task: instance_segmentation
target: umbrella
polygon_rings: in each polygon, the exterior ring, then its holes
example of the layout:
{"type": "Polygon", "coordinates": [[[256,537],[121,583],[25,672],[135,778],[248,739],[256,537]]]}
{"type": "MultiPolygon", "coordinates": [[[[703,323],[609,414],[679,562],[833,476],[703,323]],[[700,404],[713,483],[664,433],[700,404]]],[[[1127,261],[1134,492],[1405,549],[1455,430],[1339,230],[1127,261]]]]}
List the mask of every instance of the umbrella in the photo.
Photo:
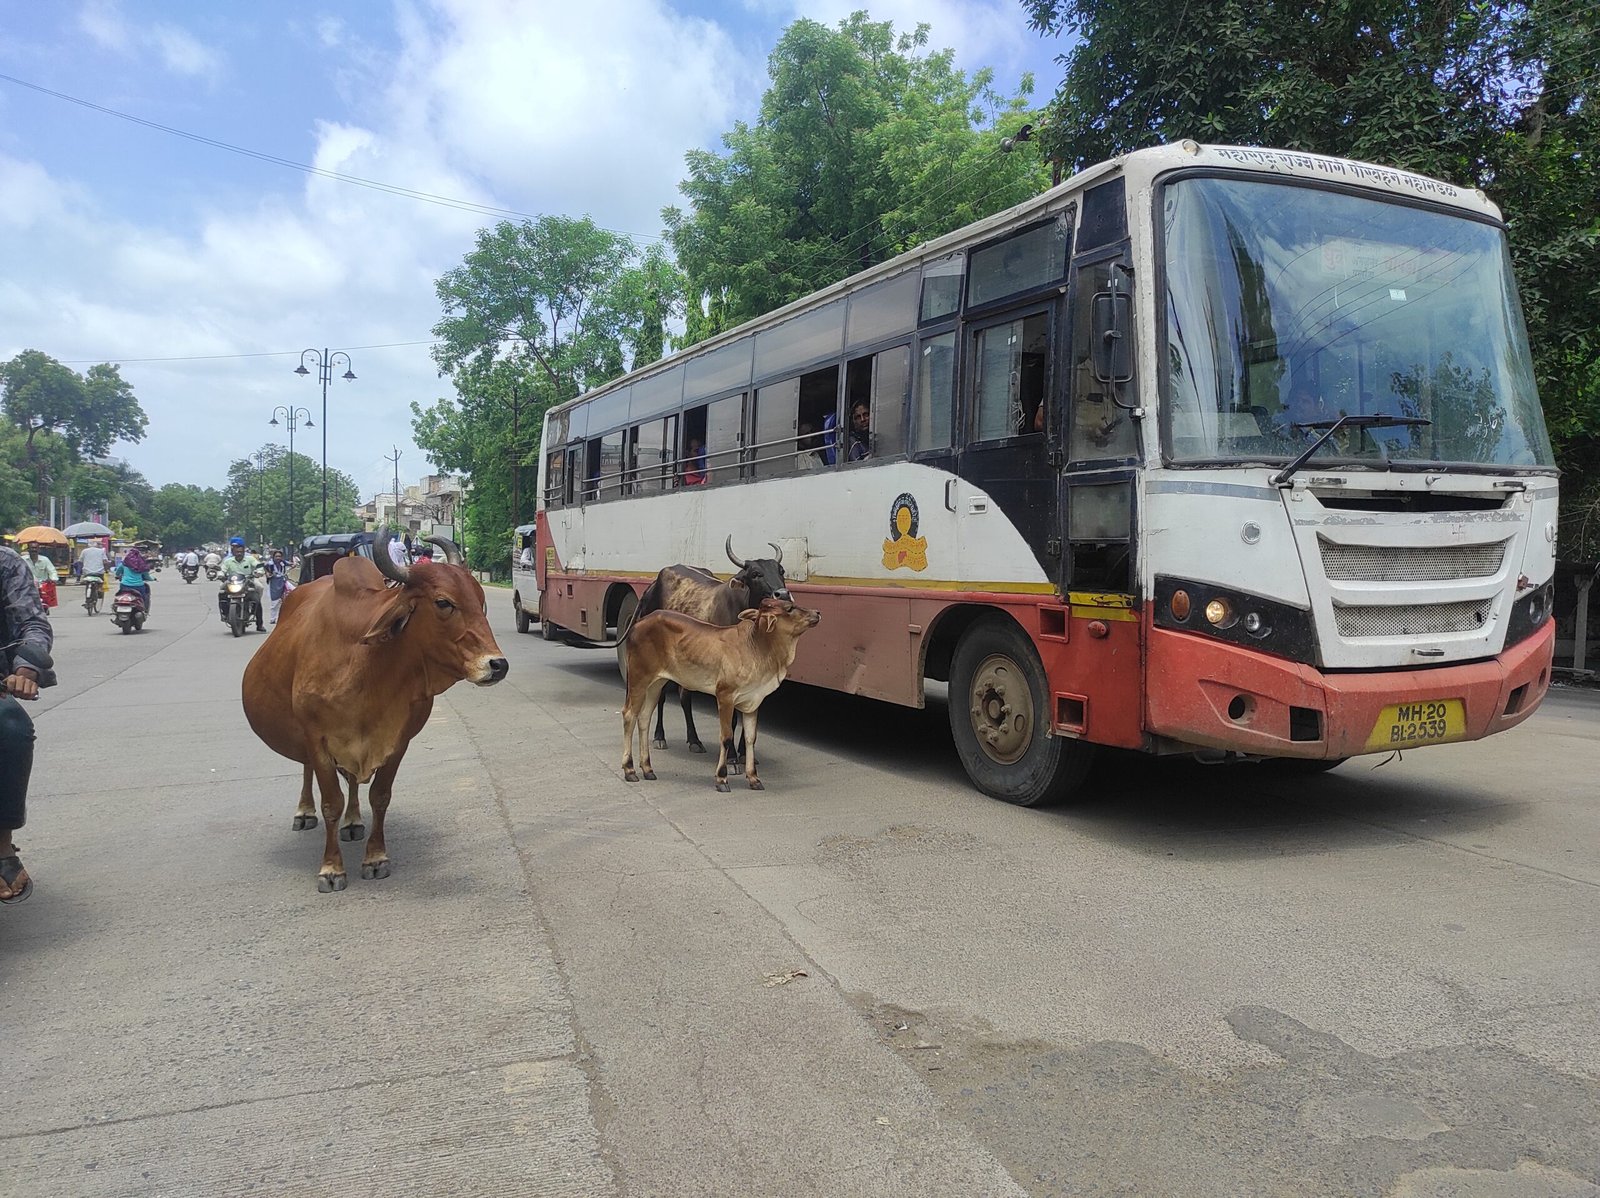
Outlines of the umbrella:
{"type": "Polygon", "coordinates": [[[70,525],[62,531],[64,536],[71,537],[103,537],[113,535],[111,530],[103,524],[91,521],[86,521],[70,525]]]}
{"type": "Polygon", "coordinates": [[[48,526],[31,526],[16,533],[14,538],[16,542],[24,544],[28,543],[51,544],[66,546],[68,542],[66,535],[61,531],[48,526]]]}

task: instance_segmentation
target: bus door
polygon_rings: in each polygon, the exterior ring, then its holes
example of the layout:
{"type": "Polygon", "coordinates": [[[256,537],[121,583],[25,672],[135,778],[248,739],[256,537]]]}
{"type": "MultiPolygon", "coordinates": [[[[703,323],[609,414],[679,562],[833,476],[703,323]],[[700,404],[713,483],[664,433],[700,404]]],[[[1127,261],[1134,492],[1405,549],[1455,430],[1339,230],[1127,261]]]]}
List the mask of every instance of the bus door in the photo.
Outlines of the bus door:
{"type": "Polygon", "coordinates": [[[977,590],[987,582],[1014,581],[1032,572],[1015,561],[1018,535],[1051,582],[1059,568],[1057,472],[1050,460],[1045,431],[1049,423],[1049,397],[1055,388],[1052,350],[1059,318],[1059,302],[1052,300],[964,325],[966,386],[965,435],[959,457],[956,504],[959,526],[961,575],[977,590]]]}

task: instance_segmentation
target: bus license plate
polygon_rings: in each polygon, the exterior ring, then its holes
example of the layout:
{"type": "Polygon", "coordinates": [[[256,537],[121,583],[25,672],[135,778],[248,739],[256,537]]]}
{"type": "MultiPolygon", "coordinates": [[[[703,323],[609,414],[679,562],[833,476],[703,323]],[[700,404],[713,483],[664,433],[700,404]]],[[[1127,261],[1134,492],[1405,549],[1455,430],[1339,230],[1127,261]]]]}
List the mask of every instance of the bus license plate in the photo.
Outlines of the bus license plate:
{"type": "Polygon", "coordinates": [[[1368,751],[1446,742],[1465,738],[1466,732],[1464,703],[1459,699],[1406,702],[1385,707],[1380,714],[1367,745],[1368,751]]]}

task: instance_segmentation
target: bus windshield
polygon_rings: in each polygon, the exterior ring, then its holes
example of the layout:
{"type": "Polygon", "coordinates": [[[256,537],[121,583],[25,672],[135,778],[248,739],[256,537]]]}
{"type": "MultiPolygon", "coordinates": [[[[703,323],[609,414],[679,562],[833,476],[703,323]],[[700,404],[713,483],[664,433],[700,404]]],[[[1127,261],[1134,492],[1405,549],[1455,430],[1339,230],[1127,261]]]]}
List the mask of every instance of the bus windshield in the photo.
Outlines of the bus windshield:
{"type": "Polygon", "coordinates": [[[1163,200],[1167,330],[1163,431],[1171,459],[1277,461],[1296,456],[1342,414],[1384,414],[1417,419],[1408,426],[1343,430],[1317,452],[1316,463],[1462,465],[1545,468],[1553,465],[1503,234],[1491,225],[1462,217],[1323,189],[1228,178],[1188,178],[1167,185],[1163,200]]]}

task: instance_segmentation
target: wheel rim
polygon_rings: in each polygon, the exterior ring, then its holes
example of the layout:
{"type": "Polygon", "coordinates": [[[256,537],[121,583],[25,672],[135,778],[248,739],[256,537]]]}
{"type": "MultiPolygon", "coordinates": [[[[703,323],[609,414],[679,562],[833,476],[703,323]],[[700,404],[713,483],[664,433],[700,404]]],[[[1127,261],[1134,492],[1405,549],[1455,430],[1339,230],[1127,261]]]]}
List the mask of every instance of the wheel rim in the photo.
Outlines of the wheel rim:
{"type": "Polygon", "coordinates": [[[1025,755],[1031,744],[1035,722],[1032,692],[1025,675],[1015,661],[1003,654],[993,654],[983,659],[975,670],[968,698],[968,708],[975,740],[985,755],[998,764],[1011,765],[1025,755]]]}

